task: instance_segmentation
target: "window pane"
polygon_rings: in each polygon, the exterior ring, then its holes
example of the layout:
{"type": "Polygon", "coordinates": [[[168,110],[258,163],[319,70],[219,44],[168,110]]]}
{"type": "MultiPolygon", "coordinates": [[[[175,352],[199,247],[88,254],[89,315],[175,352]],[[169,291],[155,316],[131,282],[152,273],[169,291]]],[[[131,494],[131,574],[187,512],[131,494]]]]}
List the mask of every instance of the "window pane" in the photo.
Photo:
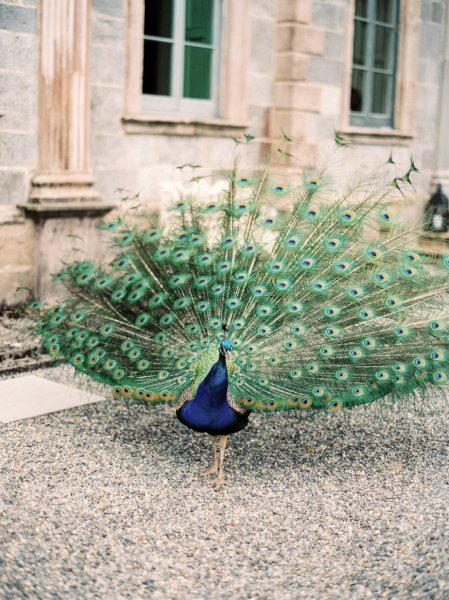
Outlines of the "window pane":
{"type": "Polygon", "coordinates": [[[387,23],[392,23],[393,19],[393,14],[394,0],[377,0],[376,7],[376,20],[387,23]]]}
{"type": "Polygon", "coordinates": [[[356,0],[355,11],[356,16],[365,17],[367,16],[367,6],[368,0],[356,0]]]}
{"type": "Polygon", "coordinates": [[[184,98],[208,99],[211,97],[211,70],[212,50],[204,48],[185,46],[184,79],[184,98]]]}
{"type": "Polygon", "coordinates": [[[160,37],[171,37],[173,28],[173,0],[146,0],[145,5],[144,35],[150,35],[160,37]]]}
{"type": "Polygon", "coordinates": [[[354,30],[353,55],[353,63],[355,64],[364,65],[366,62],[366,54],[365,50],[366,44],[365,45],[367,26],[365,23],[359,21],[355,21],[354,30]]]}
{"type": "Polygon", "coordinates": [[[186,0],[185,41],[208,44],[212,44],[213,18],[213,0],[186,0]]]}
{"type": "Polygon", "coordinates": [[[143,80],[142,85],[142,91],[144,94],[167,95],[171,95],[171,61],[172,43],[144,40],[143,80]]]}
{"type": "Polygon", "coordinates": [[[375,31],[375,44],[374,67],[384,69],[391,69],[392,48],[393,32],[391,29],[380,26],[376,26],[375,31]]]}
{"type": "Polygon", "coordinates": [[[363,105],[363,93],[365,72],[358,69],[353,69],[352,74],[351,96],[350,101],[350,107],[351,111],[356,112],[361,112],[363,105]]]}
{"type": "Polygon", "coordinates": [[[379,73],[373,73],[373,86],[372,109],[372,113],[385,114],[390,111],[389,93],[391,76],[379,73]]]}

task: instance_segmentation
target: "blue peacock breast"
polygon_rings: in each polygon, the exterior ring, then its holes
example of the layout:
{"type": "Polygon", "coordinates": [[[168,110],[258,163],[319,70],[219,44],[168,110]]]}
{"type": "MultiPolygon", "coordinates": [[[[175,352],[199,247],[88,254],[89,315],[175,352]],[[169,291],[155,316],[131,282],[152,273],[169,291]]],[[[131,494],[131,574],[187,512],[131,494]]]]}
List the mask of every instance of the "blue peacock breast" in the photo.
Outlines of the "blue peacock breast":
{"type": "Polygon", "coordinates": [[[204,380],[199,385],[193,399],[185,403],[177,412],[178,419],[185,425],[195,431],[208,433],[212,435],[226,435],[239,431],[245,427],[248,421],[248,416],[240,414],[230,407],[227,400],[228,383],[227,368],[218,361],[213,366],[204,380]]]}

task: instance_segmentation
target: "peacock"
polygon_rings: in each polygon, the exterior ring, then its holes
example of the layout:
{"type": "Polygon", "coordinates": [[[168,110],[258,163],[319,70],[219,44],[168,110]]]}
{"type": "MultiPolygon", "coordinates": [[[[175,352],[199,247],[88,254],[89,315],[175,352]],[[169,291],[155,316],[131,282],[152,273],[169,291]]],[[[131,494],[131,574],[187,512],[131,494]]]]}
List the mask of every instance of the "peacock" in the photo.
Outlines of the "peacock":
{"type": "MultiPolygon", "coordinates": [[[[311,169],[242,168],[237,161],[227,174],[222,189],[207,195],[198,192],[202,177],[195,177],[197,165],[190,165],[193,175],[177,195],[163,223],[153,225],[120,214],[98,226],[113,238],[114,258],[108,264],[82,259],[65,264],[54,277],[64,285],[62,299],[50,307],[37,300],[30,306],[36,313],[36,326],[49,353],[70,363],[77,371],[113,388],[113,395],[149,404],[173,403],[178,420],[192,430],[212,436],[212,464],[205,474],[214,475],[217,489],[224,483],[223,466],[228,436],[245,428],[252,412],[298,411],[307,414],[347,410],[388,396],[395,400],[447,384],[449,372],[449,254],[436,260],[417,250],[411,229],[400,224],[389,204],[389,197],[400,194],[417,169],[412,159],[406,174],[379,185],[378,169],[352,181],[342,190],[327,168],[311,169]]],[[[387,170],[395,165],[391,156],[384,165],[387,170]]]]}

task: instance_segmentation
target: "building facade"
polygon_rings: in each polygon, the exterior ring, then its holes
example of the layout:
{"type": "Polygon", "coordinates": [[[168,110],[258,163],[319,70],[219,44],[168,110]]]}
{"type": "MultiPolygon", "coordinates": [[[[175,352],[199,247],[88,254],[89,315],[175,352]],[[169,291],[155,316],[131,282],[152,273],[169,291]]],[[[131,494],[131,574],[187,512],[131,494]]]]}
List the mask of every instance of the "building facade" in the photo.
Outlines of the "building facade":
{"type": "Polygon", "coordinates": [[[284,132],[295,141],[295,162],[285,166],[296,169],[312,164],[337,134],[356,149],[356,164],[345,167],[361,169],[381,163],[392,151],[396,161],[409,164],[411,155],[421,171],[416,179],[413,209],[419,215],[435,183],[449,190],[449,21],[448,0],[1,0],[0,5],[0,302],[19,303],[18,287],[28,287],[38,294],[45,292],[49,276],[70,254],[75,234],[79,252],[99,253],[95,223],[112,209],[122,191],[139,194],[139,200],[156,213],[164,207],[166,185],[177,178],[176,166],[195,162],[217,171],[230,168],[236,139],[247,133],[256,137],[253,161],[263,163],[267,147],[280,141],[284,132]]]}

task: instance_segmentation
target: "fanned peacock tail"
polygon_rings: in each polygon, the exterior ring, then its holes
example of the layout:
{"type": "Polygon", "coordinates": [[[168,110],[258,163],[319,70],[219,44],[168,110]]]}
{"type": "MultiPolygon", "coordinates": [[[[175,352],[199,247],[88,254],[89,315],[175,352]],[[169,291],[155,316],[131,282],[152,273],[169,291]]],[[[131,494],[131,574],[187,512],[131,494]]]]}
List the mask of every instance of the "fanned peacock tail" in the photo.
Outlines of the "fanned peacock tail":
{"type": "MultiPolygon", "coordinates": [[[[235,401],[243,407],[258,411],[327,409],[332,411],[374,401],[388,394],[397,397],[413,392],[416,388],[447,383],[449,372],[449,319],[448,288],[449,255],[437,264],[410,246],[410,236],[394,222],[387,205],[388,194],[397,192],[399,177],[387,188],[377,185],[372,175],[339,194],[330,190],[324,173],[283,178],[267,170],[240,173],[236,167],[231,173],[226,190],[214,200],[204,201],[187,191],[174,203],[172,225],[141,229],[128,225],[121,217],[100,226],[111,232],[118,254],[108,267],[82,260],[67,266],[57,275],[68,291],[65,300],[47,310],[36,302],[33,308],[39,312],[38,329],[49,352],[64,358],[79,371],[114,388],[114,393],[151,402],[175,402],[188,386],[197,387],[217,359],[219,342],[224,336],[233,342],[233,362],[229,366],[230,390],[235,401]]],[[[407,177],[416,169],[412,161],[407,177]]]]}

